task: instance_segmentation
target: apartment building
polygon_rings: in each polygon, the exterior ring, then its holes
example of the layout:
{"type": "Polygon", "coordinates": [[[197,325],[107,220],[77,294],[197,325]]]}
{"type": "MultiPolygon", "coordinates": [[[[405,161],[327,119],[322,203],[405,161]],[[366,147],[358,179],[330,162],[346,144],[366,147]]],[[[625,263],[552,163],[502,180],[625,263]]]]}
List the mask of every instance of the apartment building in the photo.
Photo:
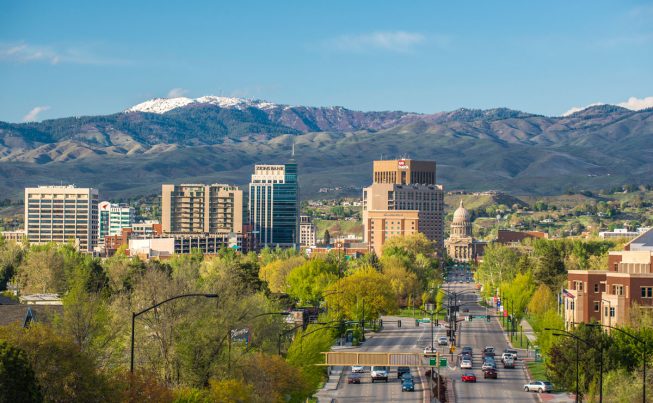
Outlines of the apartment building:
{"type": "Polygon", "coordinates": [[[184,184],[178,185],[162,184],[161,213],[161,223],[163,232],[168,233],[242,233],[243,221],[243,192],[239,187],[230,185],[220,184],[205,185],[201,184],[184,184]]]}
{"type": "Polygon", "coordinates": [[[411,233],[413,225],[416,232],[422,233],[429,239],[433,241],[438,252],[442,254],[444,243],[444,197],[443,186],[435,184],[436,174],[436,161],[417,161],[408,159],[374,161],[373,168],[373,181],[372,185],[363,189],[363,208],[364,242],[368,243],[369,249],[379,253],[385,241],[393,236],[411,233]],[[391,220],[389,214],[395,214],[391,220]],[[380,236],[381,227],[383,236],[380,236]]]}
{"type": "Polygon", "coordinates": [[[256,239],[256,244],[261,247],[269,246],[292,247],[298,247],[300,235],[299,214],[299,190],[297,164],[292,163],[277,165],[255,165],[249,186],[249,223],[252,229],[252,233],[256,239]]]}
{"type": "Polygon", "coordinates": [[[629,324],[634,308],[653,315],[653,230],[649,230],[635,238],[625,246],[624,251],[615,251],[609,252],[606,270],[597,271],[579,270],[569,270],[565,299],[565,321],[567,326],[572,326],[576,323],[593,321],[612,326],[629,324]]]}
{"type": "Polygon", "coordinates": [[[310,216],[302,215],[300,217],[300,242],[301,246],[312,247],[316,245],[316,228],[310,216]]]}
{"type": "Polygon", "coordinates": [[[31,244],[42,244],[52,242],[60,243],[73,242],[82,251],[92,252],[98,240],[98,190],[91,188],[78,188],[73,185],[66,186],[42,186],[25,189],[25,226],[26,236],[31,244]]]}

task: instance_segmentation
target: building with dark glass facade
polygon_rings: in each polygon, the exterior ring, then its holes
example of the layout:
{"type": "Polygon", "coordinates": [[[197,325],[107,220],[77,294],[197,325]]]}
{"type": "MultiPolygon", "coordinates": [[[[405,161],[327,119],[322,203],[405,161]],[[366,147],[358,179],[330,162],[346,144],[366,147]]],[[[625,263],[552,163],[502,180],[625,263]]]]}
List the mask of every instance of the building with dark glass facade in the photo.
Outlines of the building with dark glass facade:
{"type": "Polygon", "coordinates": [[[299,191],[296,162],[280,165],[256,165],[249,186],[249,222],[252,234],[256,239],[259,247],[297,247],[299,243],[299,191]]]}

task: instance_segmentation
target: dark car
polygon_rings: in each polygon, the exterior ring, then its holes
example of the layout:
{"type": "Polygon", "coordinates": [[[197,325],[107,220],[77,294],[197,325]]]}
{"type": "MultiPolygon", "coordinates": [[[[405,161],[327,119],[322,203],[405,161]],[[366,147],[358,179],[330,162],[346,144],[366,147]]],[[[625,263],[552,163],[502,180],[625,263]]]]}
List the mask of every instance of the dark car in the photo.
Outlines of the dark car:
{"type": "Polygon", "coordinates": [[[397,368],[397,372],[398,378],[400,378],[401,379],[403,375],[407,373],[410,374],[410,368],[408,367],[399,367],[397,368]]]}
{"type": "Polygon", "coordinates": [[[402,374],[401,380],[402,382],[406,380],[413,380],[413,377],[411,373],[409,372],[402,374]]]}
{"type": "Polygon", "coordinates": [[[405,391],[414,391],[414,381],[411,379],[407,379],[403,381],[402,382],[402,392],[405,391]]]}
{"type": "Polygon", "coordinates": [[[461,351],[463,352],[461,353],[466,353],[466,352],[470,354],[474,353],[473,352],[473,348],[470,346],[464,346],[461,351]]]}
{"type": "Polygon", "coordinates": [[[347,379],[347,383],[350,384],[360,384],[361,382],[361,374],[359,373],[350,373],[347,379]]]}
{"type": "Polygon", "coordinates": [[[487,369],[483,370],[484,379],[485,378],[497,379],[497,370],[495,369],[489,368],[491,369],[487,369]]]}
{"type": "Polygon", "coordinates": [[[469,311],[469,308],[465,307],[464,309],[463,307],[463,312],[466,313],[470,312],[469,311]]]}

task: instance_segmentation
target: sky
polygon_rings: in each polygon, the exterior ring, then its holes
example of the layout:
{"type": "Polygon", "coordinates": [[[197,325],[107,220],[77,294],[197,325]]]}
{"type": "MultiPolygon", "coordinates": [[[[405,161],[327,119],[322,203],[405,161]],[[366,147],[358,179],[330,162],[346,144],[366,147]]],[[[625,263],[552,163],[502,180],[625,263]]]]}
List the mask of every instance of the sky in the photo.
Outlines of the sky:
{"type": "Polygon", "coordinates": [[[621,104],[634,109],[653,106],[653,1],[389,1],[143,1],[0,1],[0,121],[15,122],[115,113],[154,97],[219,95],[260,99],[287,105],[340,106],[358,110],[399,110],[426,113],[471,108],[505,107],[551,116],[595,103],[621,104]]]}

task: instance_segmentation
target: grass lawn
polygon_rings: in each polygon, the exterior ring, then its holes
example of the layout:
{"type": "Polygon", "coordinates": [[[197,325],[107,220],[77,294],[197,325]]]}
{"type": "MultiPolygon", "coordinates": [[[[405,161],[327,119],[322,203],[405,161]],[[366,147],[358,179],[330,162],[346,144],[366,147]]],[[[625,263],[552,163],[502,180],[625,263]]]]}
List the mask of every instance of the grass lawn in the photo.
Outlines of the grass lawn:
{"type": "MultiPolygon", "coordinates": [[[[401,317],[405,317],[414,319],[418,319],[429,318],[430,320],[430,315],[429,315],[417,308],[414,309],[414,315],[412,308],[401,308],[398,313],[397,316],[401,317]]],[[[434,319],[437,318],[440,320],[444,320],[444,313],[440,313],[439,315],[434,315],[434,319]]]]}

